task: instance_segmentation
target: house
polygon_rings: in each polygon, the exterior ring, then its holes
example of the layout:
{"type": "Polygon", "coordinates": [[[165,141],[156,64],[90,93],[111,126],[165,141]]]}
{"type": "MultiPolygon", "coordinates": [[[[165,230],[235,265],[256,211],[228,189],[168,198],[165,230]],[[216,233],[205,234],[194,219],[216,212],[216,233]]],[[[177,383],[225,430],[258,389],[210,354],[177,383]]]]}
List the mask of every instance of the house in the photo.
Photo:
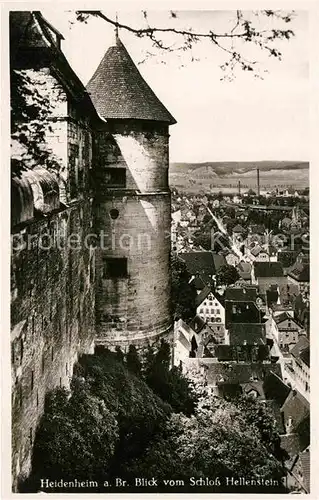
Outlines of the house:
{"type": "Polygon", "coordinates": [[[249,231],[250,234],[257,235],[261,236],[264,235],[265,231],[265,226],[262,224],[254,224],[250,226],[249,231]]]}
{"type": "Polygon", "coordinates": [[[287,283],[287,279],[284,275],[282,266],[280,262],[254,262],[252,268],[252,272],[251,279],[253,284],[257,284],[260,291],[265,293],[269,286],[273,284],[283,284],[287,283]]]}
{"type": "Polygon", "coordinates": [[[174,337],[173,358],[173,362],[174,366],[178,366],[183,368],[186,362],[189,357],[195,357],[198,345],[199,339],[195,331],[181,319],[175,323],[174,328],[174,337]]]}
{"type": "Polygon", "coordinates": [[[206,341],[209,337],[214,338],[214,343],[221,344],[225,343],[225,328],[223,324],[219,323],[214,323],[210,322],[209,324],[202,318],[198,314],[190,321],[189,326],[198,336],[198,343],[204,344],[200,341],[206,341]]]}
{"type": "Polygon", "coordinates": [[[300,292],[304,292],[309,288],[310,274],[310,266],[309,262],[305,262],[296,260],[298,261],[289,269],[288,274],[288,282],[298,285],[300,292]]]}
{"type": "Polygon", "coordinates": [[[289,229],[291,225],[292,221],[289,217],[287,217],[283,218],[280,222],[280,227],[283,229],[289,229]]]}
{"type": "Polygon", "coordinates": [[[223,257],[210,251],[200,251],[196,252],[187,252],[179,254],[179,256],[186,264],[187,270],[192,277],[200,277],[204,280],[205,284],[211,285],[213,282],[213,277],[217,274],[216,264],[218,269],[222,262],[226,262],[223,257]],[[218,255],[218,259],[215,259],[216,255],[218,255]]]}
{"type": "Polygon", "coordinates": [[[237,286],[233,287],[228,287],[225,291],[224,297],[225,299],[225,325],[228,330],[230,323],[260,323],[264,315],[257,305],[257,300],[258,296],[256,287],[246,287],[244,286],[240,287],[237,286]]]}
{"type": "Polygon", "coordinates": [[[270,285],[269,289],[266,292],[267,306],[274,316],[285,312],[289,313],[294,318],[295,302],[297,297],[299,293],[298,286],[288,283],[289,284],[277,285],[270,285]]]}
{"type": "Polygon", "coordinates": [[[227,264],[235,267],[239,264],[240,260],[240,258],[230,250],[226,249],[224,254],[227,264]]]}
{"type": "Polygon", "coordinates": [[[252,261],[261,262],[266,262],[270,261],[270,256],[268,252],[268,251],[258,244],[253,245],[248,251],[248,255],[252,261]]]}
{"type": "Polygon", "coordinates": [[[208,251],[193,251],[191,252],[185,252],[178,254],[179,258],[185,262],[188,273],[189,273],[194,281],[197,278],[201,278],[202,281],[204,281],[205,285],[213,283],[213,276],[216,274],[212,252],[208,251]]]}
{"type": "MultiPolygon", "coordinates": [[[[231,361],[229,362],[221,362],[214,358],[202,358],[199,364],[205,368],[207,384],[209,388],[211,388],[213,394],[220,395],[220,389],[225,383],[233,385],[240,384],[247,384],[251,382],[263,381],[270,371],[277,373],[280,378],[281,374],[281,368],[279,363],[259,362],[247,362],[243,361],[239,363],[231,361]]],[[[227,348],[232,346],[220,346],[217,348],[227,348]]]]}
{"type": "Polygon", "coordinates": [[[302,395],[299,391],[294,389],[295,390],[291,390],[281,408],[282,417],[286,433],[288,435],[296,434],[297,440],[297,451],[302,451],[308,447],[310,443],[310,408],[309,403],[302,395]]]}
{"type": "Polygon", "coordinates": [[[291,351],[292,359],[292,368],[294,375],[294,379],[304,395],[308,396],[310,392],[310,346],[309,341],[306,336],[302,335],[296,344],[291,351]]]}
{"type": "Polygon", "coordinates": [[[241,384],[242,392],[242,394],[247,396],[252,397],[261,401],[263,401],[267,398],[265,398],[265,394],[263,388],[263,382],[261,381],[249,381],[251,382],[241,384]]]}
{"type": "Polygon", "coordinates": [[[305,450],[299,453],[295,460],[291,469],[292,476],[297,479],[293,485],[294,489],[303,493],[310,493],[310,445],[305,450]]]}
{"type": "Polygon", "coordinates": [[[266,344],[266,332],[264,323],[231,323],[229,326],[229,345],[261,345],[266,344]]]}
{"type": "Polygon", "coordinates": [[[240,237],[246,233],[246,231],[244,227],[239,224],[236,224],[232,230],[233,237],[240,237]]]}
{"type": "Polygon", "coordinates": [[[240,261],[236,267],[240,277],[240,280],[245,282],[247,283],[251,283],[251,271],[252,267],[250,263],[240,261]]]}
{"type": "Polygon", "coordinates": [[[287,312],[283,312],[273,317],[275,322],[278,330],[278,342],[279,346],[282,351],[288,352],[298,343],[299,337],[304,331],[303,326],[287,312]]]}
{"type": "Polygon", "coordinates": [[[197,296],[195,302],[197,315],[209,323],[216,323],[225,324],[225,310],[223,297],[221,297],[218,293],[213,291],[210,286],[206,286],[197,296]]]}

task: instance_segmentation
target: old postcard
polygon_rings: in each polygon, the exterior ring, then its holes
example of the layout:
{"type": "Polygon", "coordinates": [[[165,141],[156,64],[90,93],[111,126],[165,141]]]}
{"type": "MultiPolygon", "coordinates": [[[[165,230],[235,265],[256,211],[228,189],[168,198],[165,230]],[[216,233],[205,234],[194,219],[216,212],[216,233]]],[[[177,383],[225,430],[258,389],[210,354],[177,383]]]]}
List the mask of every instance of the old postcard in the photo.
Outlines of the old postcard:
{"type": "Polygon", "coordinates": [[[309,179],[311,125],[310,120],[310,10],[300,8],[227,10],[155,6],[94,6],[48,2],[26,3],[5,5],[2,20],[8,42],[7,64],[3,73],[9,84],[7,126],[10,119],[11,213],[5,211],[6,220],[11,222],[11,333],[1,332],[10,339],[10,362],[4,378],[11,381],[10,450],[5,455],[11,463],[9,490],[16,494],[111,494],[118,493],[311,494],[310,397],[310,208],[309,179]]]}

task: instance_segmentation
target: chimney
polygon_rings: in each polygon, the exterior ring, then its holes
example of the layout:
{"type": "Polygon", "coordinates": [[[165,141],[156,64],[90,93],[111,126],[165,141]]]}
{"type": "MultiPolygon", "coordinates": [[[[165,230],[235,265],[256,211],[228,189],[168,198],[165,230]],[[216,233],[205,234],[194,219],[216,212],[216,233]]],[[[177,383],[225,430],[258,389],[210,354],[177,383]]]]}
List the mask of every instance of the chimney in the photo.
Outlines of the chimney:
{"type": "Polygon", "coordinates": [[[260,195],[260,179],[259,168],[257,168],[257,194],[259,198],[260,195]]]}

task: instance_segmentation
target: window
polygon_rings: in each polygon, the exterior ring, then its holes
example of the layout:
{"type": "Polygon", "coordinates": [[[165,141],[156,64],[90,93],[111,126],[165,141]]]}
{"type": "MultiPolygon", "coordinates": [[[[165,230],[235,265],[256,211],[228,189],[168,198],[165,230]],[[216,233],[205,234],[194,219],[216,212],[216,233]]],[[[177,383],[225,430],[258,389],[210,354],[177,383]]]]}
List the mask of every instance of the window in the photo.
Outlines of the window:
{"type": "Polygon", "coordinates": [[[216,312],[216,314],[220,315],[220,309],[217,309],[216,312]]]}
{"type": "Polygon", "coordinates": [[[125,188],[126,186],[126,169],[124,168],[105,168],[105,176],[106,182],[109,187],[125,188]]]}
{"type": "Polygon", "coordinates": [[[204,313],[204,309],[202,307],[199,312],[202,314],[204,313]]]}
{"type": "Polygon", "coordinates": [[[103,272],[102,277],[105,279],[122,278],[126,278],[127,276],[127,258],[103,258],[103,272]]]}

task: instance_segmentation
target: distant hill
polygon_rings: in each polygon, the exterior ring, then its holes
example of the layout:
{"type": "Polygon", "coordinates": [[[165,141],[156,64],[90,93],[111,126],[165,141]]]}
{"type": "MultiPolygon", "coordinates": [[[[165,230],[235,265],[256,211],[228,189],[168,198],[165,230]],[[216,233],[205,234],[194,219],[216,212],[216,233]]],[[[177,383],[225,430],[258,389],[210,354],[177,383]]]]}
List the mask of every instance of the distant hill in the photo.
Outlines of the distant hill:
{"type": "Polygon", "coordinates": [[[261,172],[264,172],[272,170],[298,170],[309,169],[309,162],[283,161],[267,161],[245,162],[215,162],[193,163],[171,163],[170,165],[171,173],[181,173],[185,174],[185,171],[194,173],[200,171],[210,171],[220,177],[236,174],[242,174],[259,168],[261,172]]]}
{"type": "Polygon", "coordinates": [[[208,188],[212,191],[220,190],[225,191],[234,191],[240,179],[243,190],[256,186],[257,179],[256,170],[258,167],[260,171],[260,180],[261,188],[270,189],[276,187],[285,187],[304,188],[309,186],[309,162],[299,161],[272,161],[238,162],[231,161],[229,162],[214,162],[194,163],[176,162],[170,164],[169,176],[171,186],[175,186],[189,191],[206,190],[208,188]]]}

